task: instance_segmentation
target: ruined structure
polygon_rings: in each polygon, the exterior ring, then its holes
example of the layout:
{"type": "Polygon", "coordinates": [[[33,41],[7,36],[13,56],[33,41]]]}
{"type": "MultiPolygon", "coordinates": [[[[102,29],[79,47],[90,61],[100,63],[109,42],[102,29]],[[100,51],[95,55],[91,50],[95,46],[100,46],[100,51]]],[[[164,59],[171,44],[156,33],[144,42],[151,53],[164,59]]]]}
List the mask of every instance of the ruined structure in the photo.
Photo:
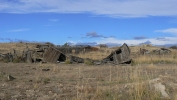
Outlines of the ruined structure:
{"type": "Polygon", "coordinates": [[[84,47],[57,47],[58,50],[66,54],[78,54],[82,52],[84,52],[84,47]]]}
{"type": "Polygon", "coordinates": [[[47,62],[56,63],[57,61],[61,61],[61,62],[66,60],[66,55],[60,51],[53,47],[49,47],[43,58],[43,61],[47,62]]]}
{"type": "Polygon", "coordinates": [[[161,48],[159,49],[151,51],[155,54],[159,54],[159,55],[163,54],[167,54],[171,52],[172,51],[166,48],[161,48]]]}
{"type": "Polygon", "coordinates": [[[105,44],[100,44],[99,47],[101,49],[105,49],[109,47],[105,44]]]}
{"type": "Polygon", "coordinates": [[[47,44],[39,45],[40,44],[36,45],[37,51],[38,52],[43,52],[47,49],[48,49],[50,45],[47,44]]]}
{"type": "Polygon", "coordinates": [[[63,53],[59,50],[56,48],[51,46],[51,48],[50,46],[44,56],[43,61],[46,62],[54,63],[59,62],[66,62],[64,61],[69,60],[69,62],[74,63],[72,62],[83,63],[84,61],[84,59],[77,57],[69,55],[67,55],[63,53]]]}
{"type": "Polygon", "coordinates": [[[7,62],[12,62],[13,61],[13,57],[11,53],[1,54],[0,52],[0,61],[7,62]]]}
{"type": "Polygon", "coordinates": [[[99,49],[95,47],[89,46],[90,45],[85,46],[79,45],[81,46],[77,46],[69,47],[71,46],[67,47],[57,47],[57,49],[65,54],[76,54],[88,52],[94,51],[98,51],[99,49]]]}
{"type": "Polygon", "coordinates": [[[109,62],[113,62],[115,64],[126,64],[124,63],[128,64],[131,63],[130,52],[131,52],[128,46],[126,46],[128,45],[124,43],[122,46],[110,54],[110,55],[103,59],[103,62],[106,62],[104,63],[109,62]]]}
{"type": "MultiPolygon", "coordinates": [[[[69,63],[84,63],[84,59],[79,57],[74,56],[70,53],[72,52],[77,53],[91,51],[98,51],[99,49],[95,47],[88,46],[80,47],[61,47],[61,48],[54,46],[46,44],[38,45],[37,44],[36,49],[32,50],[31,50],[27,47],[22,53],[18,54],[17,53],[15,49],[13,49],[13,54],[9,53],[5,54],[0,54],[0,61],[7,62],[14,62],[16,63],[21,62],[34,63],[42,61],[42,62],[53,63],[62,63],[60,62],[69,63]]],[[[94,64],[99,65],[103,63],[107,63],[110,62],[116,64],[125,64],[131,63],[130,52],[130,51],[129,47],[125,44],[124,43],[121,47],[113,52],[108,56],[102,60],[98,61],[90,60],[89,62],[93,63],[94,64]]]]}
{"type": "Polygon", "coordinates": [[[142,55],[149,54],[149,50],[140,48],[140,54],[142,55]]]}

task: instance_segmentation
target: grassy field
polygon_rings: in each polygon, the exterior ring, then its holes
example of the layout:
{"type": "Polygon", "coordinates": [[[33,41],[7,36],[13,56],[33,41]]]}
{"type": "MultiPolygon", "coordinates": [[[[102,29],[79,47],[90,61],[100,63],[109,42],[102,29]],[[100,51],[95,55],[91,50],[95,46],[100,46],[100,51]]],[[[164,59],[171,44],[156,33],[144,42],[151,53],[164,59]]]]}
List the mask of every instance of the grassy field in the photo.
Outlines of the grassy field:
{"type": "MultiPolygon", "coordinates": [[[[131,47],[133,63],[129,65],[119,65],[107,64],[99,65],[77,64],[62,64],[38,63],[34,64],[22,63],[0,63],[0,100],[19,100],[23,99],[28,100],[177,100],[177,59],[176,57],[177,51],[173,50],[172,49],[172,53],[163,55],[139,55],[138,52],[140,47],[131,47]],[[6,78],[8,74],[16,78],[10,81],[6,78]]],[[[103,58],[117,48],[113,48],[106,50],[97,52],[93,52],[77,55],[83,58],[89,58],[98,60],[103,58]]],[[[8,45],[11,45],[11,48],[21,49],[24,48],[25,44],[0,44],[5,46],[1,46],[0,51],[6,51],[10,49],[8,45]],[[18,47],[17,45],[22,45],[18,47]]],[[[150,50],[159,49],[159,47],[142,47],[150,50]]],[[[34,46],[30,45],[29,47],[33,48],[34,46]]]]}

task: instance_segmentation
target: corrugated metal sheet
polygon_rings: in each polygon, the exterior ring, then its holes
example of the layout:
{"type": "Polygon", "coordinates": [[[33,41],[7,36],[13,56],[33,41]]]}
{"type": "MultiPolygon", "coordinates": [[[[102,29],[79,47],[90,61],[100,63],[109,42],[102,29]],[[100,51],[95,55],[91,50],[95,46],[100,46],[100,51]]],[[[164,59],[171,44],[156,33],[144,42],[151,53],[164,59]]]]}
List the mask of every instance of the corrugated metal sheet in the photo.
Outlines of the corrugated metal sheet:
{"type": "Polygon", "coordinates": [[[64,54],[60,51],[53,47],[49,47],[43,58],[44,61],[47,62],[55,63],[59,60],[64,61],[66,60],[66,55],[64,54]]]}
{"type": "Polygon", "coordinates": [[[130,50],[128,46],[126,46],[128,45],[124,43],[121,47],[113,52],[107,57],[104,59],[102,60],[107,61],[113,61],[114,64],[120,64],[127,63],[131,61],[130,54],[130,50]]]}

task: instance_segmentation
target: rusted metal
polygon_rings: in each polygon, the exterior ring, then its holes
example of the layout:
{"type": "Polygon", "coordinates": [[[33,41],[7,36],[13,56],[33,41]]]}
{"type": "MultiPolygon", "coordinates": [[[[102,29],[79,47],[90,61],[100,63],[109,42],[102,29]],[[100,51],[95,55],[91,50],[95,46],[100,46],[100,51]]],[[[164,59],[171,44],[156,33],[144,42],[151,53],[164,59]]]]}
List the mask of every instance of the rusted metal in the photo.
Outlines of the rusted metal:
{"type": "Polygon", "coordinates": [[[128,46],[126,46],[128,45],[124,43],[122,46],[110,54],[110,55],[103,59],[103,62],[107,62],[105,63],[109,62],[113,62],[114,64],[118,64],[131,63],[131,59],[130,54],[131,52],[128,46]]]}
{"type": "Polygon", "coordinates": [[[86,46],[85,48],[84,46],[84,51],[87,52],[94,51],[98,51],[100,49],[95,47],[90,46],[86,46]]]}

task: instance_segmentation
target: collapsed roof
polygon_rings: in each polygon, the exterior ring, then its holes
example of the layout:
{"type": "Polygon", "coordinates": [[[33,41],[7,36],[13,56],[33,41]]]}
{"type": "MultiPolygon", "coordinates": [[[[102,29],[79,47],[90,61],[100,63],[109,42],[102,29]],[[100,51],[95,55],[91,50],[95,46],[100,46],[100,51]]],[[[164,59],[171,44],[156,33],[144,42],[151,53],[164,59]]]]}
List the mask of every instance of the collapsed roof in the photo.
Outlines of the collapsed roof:
{"type": "MultiPolygon", "coordinates": [[[[25,62],[31,63],[39,61],[40,63],[40,61],[52,63],[62,62],[69,61],[71,63],[84,63],[84,59],[82,58],[71,55],[69,55],[63,52],[58,48],[53,46],[43,45],[42,46],[38,45],[37,48],[39,49],[35,50],[30,50],[28,49],[22,53],[22,56],[17,57],[15,50],[13,56],[11,53],[7,54],[0,54],[0,61],[2,60],[6,60],[6,58],[8,62],[13,62],[13,60],[18,59],[20,59],[25,62]],[[39,53],[41,54],[38,54],[39,53]]],[[[108,56],[102,60],[98,62],[99,61],[96,61],[92,60],[92,62],[97,64],[106,63],[110,62],[116,64],[126,64],[131,63],[130,52],[130,50],[128,46],[124,43],[122,46],[113,52],[108,56]]],[[[96,50],[95,48],[91,48],[91,50],[96,50]]],[[[80,51],[80,49],[76,49],[79,51],[80,51]]],[[[86,47],[85,49],[87,49],[86,47]]]]}
{"type": "Polygon", "coordinates": [[[79,63],[83,63],[84,62],[84,58],[83,60],[82,58],[69,55],[66,55],[56,48],[51,46],[51,48],[50,46],[45,54],[44,53],[43,61],[53,63],[59,62],[63,62],[67,60],[68,59],[71,63],[75,62],[79,63]]]}
{"type": "Polygon", "coordinates": [[[113,62],[115,64],[127,64],[131,63],[131,59],[132,60],[130,56],[130,52],[131,52],[128,46],[126,46],[128,45],[124,43],[122,46],[110,54],[110,55],[103,59],[104,62],[113,62]]]}

